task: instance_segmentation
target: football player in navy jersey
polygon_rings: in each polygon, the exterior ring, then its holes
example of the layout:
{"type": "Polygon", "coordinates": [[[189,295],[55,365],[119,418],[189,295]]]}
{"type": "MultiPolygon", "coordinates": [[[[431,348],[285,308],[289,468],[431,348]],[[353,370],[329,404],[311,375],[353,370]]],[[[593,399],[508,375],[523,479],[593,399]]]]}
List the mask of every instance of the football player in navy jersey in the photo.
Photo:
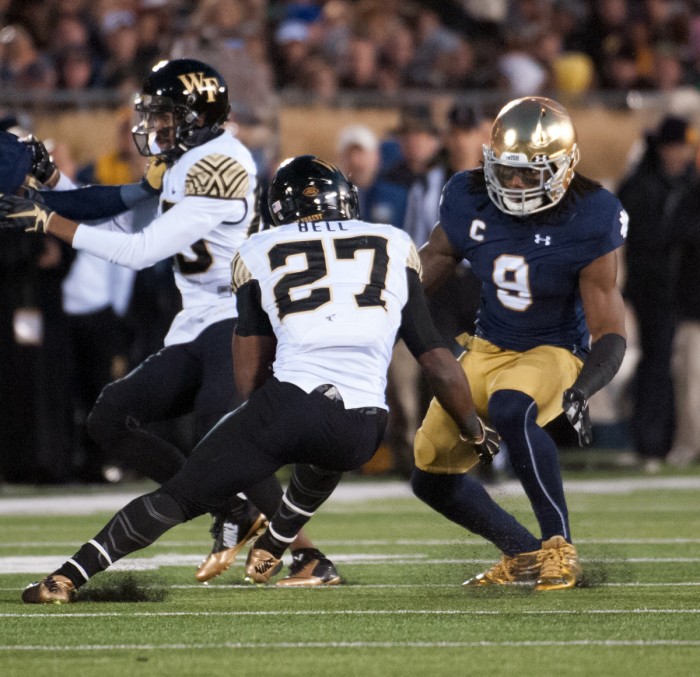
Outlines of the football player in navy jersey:
{"type": "MultiPolygon", "coordinates": [[[[158,489],[129,503],[54,573],[27,587],[21,597],[27,603],[70,603],[77,588],[127,554],[150,544],[173,526],[218,507],[233,493],[248,489],[286,464],[301,463],[300,483],[291,483],[267,531],[257,539],[245,565],[248,578],[264,584],[280,569],[282,554],[338,483],[343,471],[358,468],[372,457],[382,439],[387,417],[385,397],[387,369],[397,332],[419,362],[436,396],[453,420],[456,432],[480,455],[491,456],[498,447],[498,437],[477,417],[466,377],[430,319],[421,283],[419,255],[408,234],[392,226],[359,221],[355,189],[337,168],[314,156],[300,156],[283,164],[272,179],[268,201],[275,228],[259,232],[242,243],[230,267],[239,318],[235,328],[233,356],[236,385],[248,402],[223,418],[197,446],[180,471],[158,489]]],[[[337,575],[326,583],[338,583],[337,575]]]]}
{"type": "Polygon", "coordinates": [[[577,432],[582,446],[591,442],[591,428],[587,409],[590,396],[610,381],[620,366],[626,347],[623,301],[616,283],[618,248],[624,243],[628,218],[618,199],[594,181],[574,173],[579,154],[575,129],[564,107],[545,97],[525,97],[506,104],[493,123],[489,146],[484,146],[484,168],[458,173],[444,186],[439,221],[420,253],[426,291],[431,292],[466,258],[482,284],[480,306],[474,334],[457,338],[466,350],[459,360],[470,382],[478,414],[497,430],[508,449],[513,468],[529,499],[541,532],[536,536],[494,502],[478,481],[465,473],[476,463],[476,458],[438,402],[432,402],[414,443],[416,469],[411,481],[415,494],[444,516],[493,542],[503,554],[500,560],[487,571],[467,580],[464,585],[478,586],[530,582],[539,590],[569,589],[579,583],[583,574],[572,538],[555,443],[543,427],[564,411],[577,432]]]}

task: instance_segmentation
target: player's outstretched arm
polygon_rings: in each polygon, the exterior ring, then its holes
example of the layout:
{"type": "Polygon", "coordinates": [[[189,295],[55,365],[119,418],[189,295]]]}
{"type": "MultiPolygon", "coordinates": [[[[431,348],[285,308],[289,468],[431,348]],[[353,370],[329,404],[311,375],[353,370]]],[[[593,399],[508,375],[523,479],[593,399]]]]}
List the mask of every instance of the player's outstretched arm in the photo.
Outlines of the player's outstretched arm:
{"type": "Polygon", "coordinates": [[[436,398],[457,425],[463,440],[474,445],[480,455],[487,461],[498,451],[498,437],[494,430],[486,428],[477,415],[466,375],[436,328],[430,316],[421,282],[416,271],[407,267],[408,291],[408,300],[402,311],[402,320],[399,333],[409,350],[418,361],[423,370],[436,398]],[[485,445],[480,450],[478,445],[485,445]]]}
{"type": "Polygon", "coordinates": [[[52,210],[65,217],[76,222],[91,221],[110,218],[126,211],[141,201],[151,198],[155,194],[145,188],[142,183],[119,185],[94,185],[63,191],[40,191],[42,201],[49,206],[52,210]]]}

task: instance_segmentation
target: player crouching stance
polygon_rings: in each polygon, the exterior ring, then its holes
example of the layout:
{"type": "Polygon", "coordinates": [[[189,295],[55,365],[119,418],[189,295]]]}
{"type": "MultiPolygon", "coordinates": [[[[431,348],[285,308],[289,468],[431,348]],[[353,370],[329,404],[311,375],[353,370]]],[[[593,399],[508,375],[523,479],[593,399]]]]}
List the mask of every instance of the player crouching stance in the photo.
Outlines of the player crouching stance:
{"type": "MultiPolygon", "coordinates": [[[[483,456],[490,456],[498,448],[498,438],[476,415],[467,378],[431,321],[420,280],[419,256],[409,235],[390,225],[368,224],[357,219],[357,198],[354,188],[337,168],[313,156],[301,156],[282,165],[270,184],[270,210],[277,227],[255,234],[242,243],[232,263],[232,285],[239,313],[234,336],[234,371],[238,390],[248,401],[226,416],[200,441],[179,472],[156,490],[130,502],[55,572],[24,590],[21,598],[28,603],[64,603],[74,601],[75,590],[119,559],[152,543],[170,528],[219,507],[229,497],[274,474],[282,465],[295,464],[300,481],[291,484],[265,532],[255,541],[245,571],[254,582],[268,582],[278,569],[283,552],[334,489],[343,473],[367,463],[383,439],[387,416],[385,397],[387,368],[398,333],[420,364],[443,410],[455,421],[456,432],[483,456]]],[[[319,553],[309,564],[321,577],[329,561],[319,553]]]]}
{"type": "Polygon", "coordinates": [[[456,174],[444,187],[440,210],[440,220],[420,253],[425,288],[430,294],[465,258],[482,282],[481,299],[475,334],[458,337],[466,352],[458,359],[468,378],[478,414],[498,431],[507,446],[513,468],[527,495],[542,533],[539,539],[493,501],[481,484],[466,473],[478,460],[436,400],[432,402],[414,443],[416,467],[411,481],[416,495],[443,515],[495,544],[502,552],[501,560],[487,571],[467,580],[465,585],[478,586],[530,583],[538,590],[571,589],[581,581],[582,570],[571,534],[556,445],[543,427],[564,411],[578,433],[581,446],[592,442],[587,399],[614,378],[626,349],[623,300],[616,284],[617,268],[616,250],[624,243],[628,218],[619,201],[600,185],[573,172],[579,157],[575,128],[567,112],[556,102],[543,97],[526,97],[507,104],[495,119],[482,168],[456,174]]]}

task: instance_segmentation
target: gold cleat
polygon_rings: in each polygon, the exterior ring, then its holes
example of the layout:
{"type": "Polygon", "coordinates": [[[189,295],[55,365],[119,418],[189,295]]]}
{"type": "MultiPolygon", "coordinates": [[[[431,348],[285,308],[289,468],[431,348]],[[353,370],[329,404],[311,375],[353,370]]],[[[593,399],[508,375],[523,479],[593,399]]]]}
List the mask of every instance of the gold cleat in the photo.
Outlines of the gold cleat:
{"type": "Polygon", "coordinates": [[[251,548],[248,554],[245,570],[246,575],[245,580],[251,583],[261,584],[265,584],[282,569],[282,561],[267,551],[262,549],[251,548]]]}
{"type": "Polygon", "coordinates": [[[341,579],[334,565],[330,559],[326,558],[324,554],[315,548],[304,548],[293,552],[293,560],[287,576],[276,583],[277,587],[313,587],[335,585],[340,583],[341,579]]]}
{"type": "Polygon", "coordinates": [[[497,585],[531,584],[536,581],[539,574],[541,551],[537,550],[518,554],[512,557],[504,554],[499,561],[486,571],[471,578],[464,582],[462,586],[481,587],[497,585]]]}
{"type": "Polygon", "coordinates": [[[211,552],[198,568],[195,574],[197,580],[204,583],[217,576],[229,569],[244,546],[263,532],[267,525],[267,521],[264,515],[257,512],[244,522],[236,523],[229,522],[222,516],[216,516],[211,530],[214,540],[214,545],[211,552]]]}
{"type": "Polygon", "coordinates": [[[50,575],[40,581],[32,583],[23,590],[22,595],[23,602],[30,604],[65,604],[72,603],[75,599],[76,593],[76,589],[73,583],[67,577],[60,575],[50,575]]]}
{"type": "Polygon", "coordinates": [[[575,547],[569,543],[561,536],[557,535],[542,543],[542,559],[540,573],[535,585],[535,590],[541,591],[567,589],[575,587],[582,580],[582,570],[575,547]]]}

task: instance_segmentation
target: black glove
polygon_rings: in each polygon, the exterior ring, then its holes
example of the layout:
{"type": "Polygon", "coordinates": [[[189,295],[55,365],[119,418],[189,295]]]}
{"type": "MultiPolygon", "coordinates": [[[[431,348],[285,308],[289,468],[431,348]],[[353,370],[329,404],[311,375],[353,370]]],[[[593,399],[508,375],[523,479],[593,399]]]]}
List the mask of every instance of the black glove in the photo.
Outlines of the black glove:
{"type": "Polygon", "coordinates": [[[20,141],[24,143],[31,149],[32,159],[30,174],[41,183],[49,187],[54,187],[60,176],[60,172],[42,141],[30,135],[20,141]]]}
{"type": "Polygon", "coordinates": [[[562,407],[569,421],[578,434],[579,444],[582,447],[590,445],[593,439],[592,432],[592,426],[589,413],[588,402],[582,391],[577,388],[569,388],[563,394],[562,407]]]}
{"type": "Polygon", "coordinates": [[[480,461],[484,465],[490,465],[494,457],[499,451],[500,437],[496,430],[488,426],[479,418],[478,419],[481,428],[482,434],[478,439],[482,441],[476,442],[460,434],[460,439],[472,445],[480,461]]]}
{"type": "Polygon", "coordinates": [[[49,221],[55,213],[49,207],[34,200],[7,194],[0,194],[0,230],[20,230],[38,232],[46,232],[49,221]]]}

